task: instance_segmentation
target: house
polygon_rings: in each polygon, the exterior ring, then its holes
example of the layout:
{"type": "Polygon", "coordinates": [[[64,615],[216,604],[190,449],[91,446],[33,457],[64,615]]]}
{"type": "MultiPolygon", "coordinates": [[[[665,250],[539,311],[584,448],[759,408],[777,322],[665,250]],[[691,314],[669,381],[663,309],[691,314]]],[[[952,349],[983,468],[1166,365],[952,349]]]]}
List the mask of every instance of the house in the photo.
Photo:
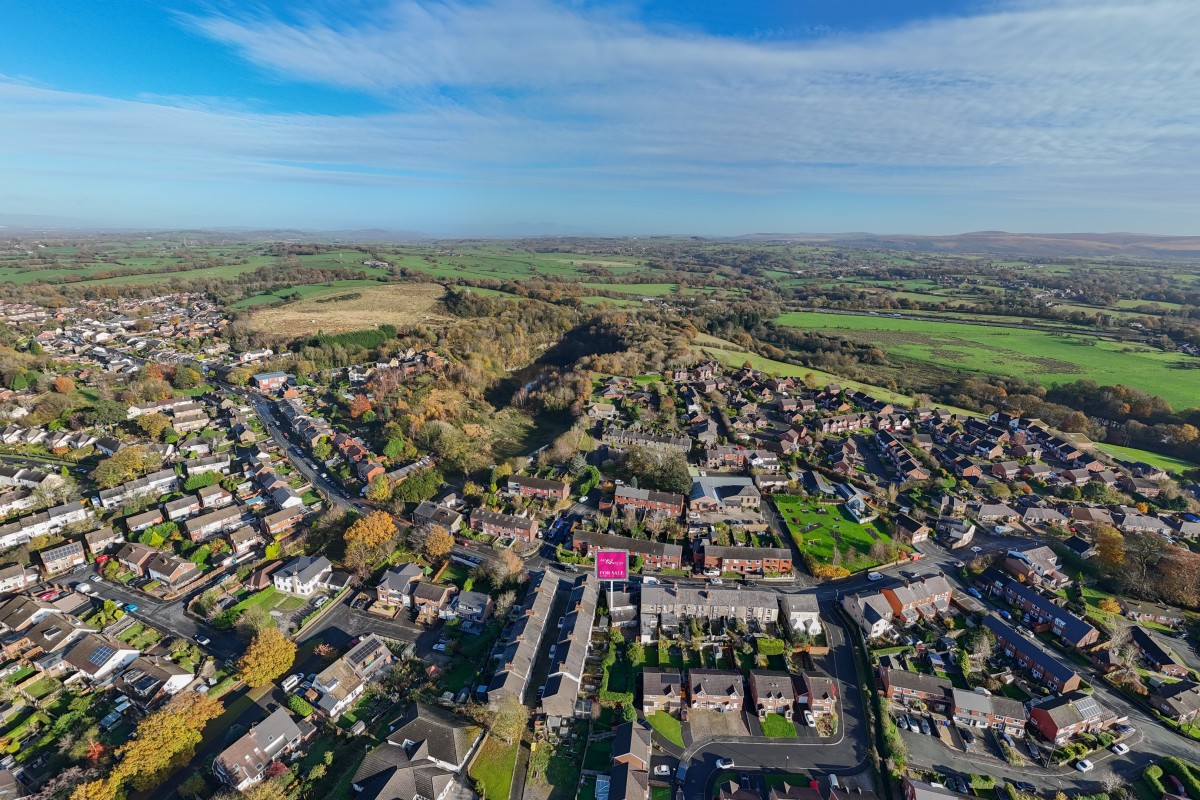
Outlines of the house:
{"type": "Polygon", "coordinates": [[[276,538],[294,529],[306,517],[306,509],[302,506],[285,508],[262,517],[260,523],[264,534],[269,537],[276,538]]]}
{"type": "Polygon", "coordinates": [[[644,540],[600,532],[580,532],[574,533],[572,537],[573,549],[581,555],[587,555],[596,549],[606,549],[625,550],[633,556],[642,558],[644,568],[652,570],[683,570],[683,547],[678,544],[644,540]]]}
{"type": "Polygon", "coordinates": [[[471,511],[469,517],[471,529],[479,532],[502,539],[519,539],[528,542],[535,541],[538,528],[537,520],[525,517],[514,516],[483,508],[476,508],[471,511]]]}
{"type": "Polygon", "coordinates": [[[414,564],[408,563],[400,567],[394,568],[384,573],[376,589],[377,602],[385,606],[396,607],[411,607],[411,593],[424,574],[421,568],[414,564]]]}
{"type": "Polygon", "coordinates": [[[778,671],[751,670],[748,674],[750,694],[757,716],[761,720],[771,713],[778,714],[788,720],[793,719],[797,697],[790,673],[778,671]]]}
{"type": "Polygon", "coordinates": [[[277,391],[289,382],[289,375],[282,372],[269,372],[256,374],[252,378],[255,388],[261,392],[273,392],[277,391]]]}
{"type": "Polygon", "coordinates": [[[419,582],[413,589],[411,596],[411,607],[415,613],[416,621],[423,624],[431,624],[440,619],[445,619],[453,616],[452,601],[458,590],[454,585],[439,585],[427,582],[419,582]]]}
{"type": "Polygon", "coordinates": [[[1066,524],[1066,517],[1054,508],[1033,507],[1029,507],[1024,510],[1021,518],[1023,523],[1029,526],[1036,526],[1043,527],[1051,525],[1056,525],[1061,526],[1066,524]]]}
{"type": "Polygon", "coordinates": [[[246,521],[243,509],[238,506],[228,506],[223,508],[216,509],[200,516],[185,520],[181,526],[184,533],[194,542],[201,542],[221,533],[241,527],[246,521]]]}
{"type": "Polygon", "coordinates": [[[84,534],[83,540],[89,552],[93,559],[105,553],[115,545],[123,541],[123,537],[115,532],[112,528],[105,526],[84,534]]]}
{"type": "Polygon", "coordinates": [[[1051,626],[1054,633],[1066,644],[1080,650],[1099,641],[1099,631],[1087,622],[1058,605],[1035,590],[1010,579],[1004,587],[1004,598],[1022,611],[1029,614],[1033,627],[1051,626]]]}
{"type": "Polygon", "coordinates": [[[1018,519],[1020,515],[1011,507],[1002,503],[996,504],[982,504],[976,508],[974,515],[978,522],[985,523],[1006,523],[1014,521],[1018,519]]]}
{"type": "Polygon", "coordinates": [[[298,748],[302,740],[301,731],[285,708],[277,708],[274,712],[252,727],[242,736],[217,756],[213,763],[213,771],[219,781],[241,792],[263,780],[273,762],[298,748]]]}
{"type": "Polygon", "coordinates": [[[231,493],[219,485],[212,485],[214,486],[202,487],[197,493],[197,498],[202,508],[207,509],[215,509],[224,507],[233,502],[233,497],[231,493]]]}
{"type": "Polygon", "coordinates": [[[159,551],[146,545],[134,542],[129,542],[122,545],[115,554],[116,560],[129,571],[139,577],[145,574],[146,563],[159,551]]]}
{"type": "Polygon", "coordinates": [[[1012,461],[1003,461],[991,465],[991,476],[1003,481],[1012,481],[1016,479],[1020,473],[1021,466],[1018,462],[1012,461]]]}
{"type": "Polygon", "coordinates": [[[1183,678],[1189,674],[1189,670],[1168,648],[1161,644],[1149,633],[1143,628],[1139,626],[1130,628],[1130,641],[1136,647],[1145,663],[1158,672],[1171,678],[1183,678]]]}
{"type": "MultiPolygon", "coordinates": [[[[201,504],[199,498],[193,495],[186,495],[182,497],[164,504],[163,509],[166,513],[167,520],[175,521],[183,520],[201,511],[201,504]]],[[[133,517],[127,519],[127,526],[133,524],[133,517]]]]}
{"type": "Polygon", "coordinates": [[[1167,717],[1178,722],[1192,722],[1200,718],[1200,684],[1190,680],[1184,680],[1173,683],[1163,682],[1148,698],[1152,706],[1167,717]]]}
{"type": "Polygon", "coordinates": [[[240,557],[250,552],[256,547],[259,542],[258,534],[250,526],[244,526],[235,530],[227,535],[232,551],[235,557],[240,557]]]}
{"type": "Polygon", "coordinates": [[[891,608],[894,618],[904,626],[914,624],[921,618],[934,619],[948,610],[953,591],[952,587],[944,576],[939,574],[914,581],[907,581],[900,586],[886,588],[880,592],[891,608]]]}
{"type": "Polygon", "coordinates": [[[369,634],[348,652],[317,675],[309,695],[315,695],[316,707],[334,720],[354,704],[362,694],[370,680],[394,663],[395,659],[386,646],[375,634],[369,634]]]}
{"type": "Polygon", "coordinates": [[[641,671],[643,704],[643,716],[648,716],[656,711],[677,712],[683,708],[683,684],[682,677],[678,671],[673,669],[645,668],[641,671]]]}
{"type": "Polygon", "coordinates": [[[10,633],[23,631],[40,622],[55,611],[55,607],[47,603],[25,596],[19,595],[0,602],[0,631],[10,633]]]}
{"type": "Polygon", "coordinates": [[[156,525],[161,524],[164,520],[163,515],[159,509],[151,509],[151,510],[128,517],[124,520],[126,528],[130,534],[138,533],[156,525]]]}
{"type": "Polygon", "coordinates": [[[586,669],[586,663],[590,646],[593,622],[598,601],[599,582],[594,575],[585,575],[576,579],[568,596],[563,623],[558,632],[558,640],[550,666],[541,705],[545,714],[562,717],[570,717],[576,713],[580,688],[586,669]]]}
{"type": "Polygon", "coordinates": [[[1012,575],[1030,585],[1040,585],[1053,589],[1060,588],[1070,582],[1070,578],[1062,571],[1059,559],[1052,549],[1044,545],[1021,550],[1011,549],[1005,555],[1004,568],[1012,575]]]}
{"type": "Polygon", "coordinates": [[[463,591],[458,595],[457,610],[457,617],[467,630],[481,630],[491,616],[493,608],[491,597],[486,593],[474,591],[463,591]]]}
{"type": "Polygon", "coordinates": [[[36,584],[41,580],[39,572],[35,568],[27,567],[15,563],[0,566],[0,593],[10,593],[19,591],[28,586],[36,584]]]}
{"type": "Polygon", "coordinates": [[[885,697],[894,705],[910,709],[928,708],[938,713],[949,714],[953,706],[953,685],[949,680],[931,675],[902,669],[894,669],[880,666],[878,673],[885,697]]]}
{"type": "Polygon", "coordinates": [[[1092,542],[1079,535],[1072,535],[1061,543],[1065,548],[1080,558],[1085,560],[1095,554],[1095,547],[1092,542]]]}
{"type": "Polygon", "coordinates": [[[725,782],[717,786],[716,800],[761,800],[760,796],[757,791],[751,788],[743,787],[738,781],[731,778],[725,782]]]}
{"type": "Polygon", "coordinates": [[[418,702],[393,723],[391,733],[383,744],[369,751],[350,781],[357,800],[443,800],[469,791],[459,777],[472,759],[482,738],[482,731],[478,726],[443,708],[418,702]]]}
{"type": "Polygon", "coordinates": [[[278,591],[301,596],[310,596],[328,582],[332,575],[332,564],[323,556],[315,557],[301,556],[294,559],[273,573],[272,578],[273,584],[278,591]]]}
{"type": "Polygon", "coordinates": [[[488,703],[493,706],[506,696],[514,696],[522,701],[531,676],[537,650],[545,631],[554,597],[557,578],[547,579],[546,572],[531,572],[528,587],[523,604],[513,613],[513,621],[505,628],[500,642],[503,646],[498,658],[498,668],[486,691],[488,703]]]}
{"type": "Polygon", "coordinates": [[[569,485],[564,482],[531,476],[521,476],[513,475],[508,477],[507,486],[509,492],[523,497],[544,500],[567,500],[569,493],[569,485]]]}
{"type": "Polygon", "coordinates": [[[45,654],[63,653],[72,644],[88,633],[96,633],[93,629],[86,626],[75,617],[55,611],[50,613],[26,631],[23,638],[27,645],[26,654],[39,652],[45,654]]]}
{"type": "Polygon", "coordinates": [[[802,631],[811,636],[815,636],[821,633],[820,612],[816,593],[780,593],[778,597],[780,606],[781,619],[785,620],[793,631],[802,631]]]}
{"type": "Polygon", "coordinates": [[[1080,676],[1072,669],[1060,661],[1048,651],[1034,638],[1028,638],[1019,633],[995,614],[990,614],[983,619],[983,625],[995,634],[997,641],[997,648],[1023,668],[1028,670],[1035,679],[1058,693],[1065,693],[1077,690],[1081,682],[1080,676]]]}
{"type": "Polygon", "coordinates": [[[624,512],[627,508],[631,508],[638,512],[652,514],[659,514],[674,518],[679,516],[683,513],[684,499],[682,495],[636,488],[625,485],[621,485],[616,488],[614,496],[614,504],[619,512],[624,512]]]}
{"type": "Polygon", "coordinates": [[[231,462],[230,454],[219,454],[190,459],[183,463],[189,477],[211,473],[226,474],[229,470],[231,462]]]}
{"type": "Polygon", "coordinates": [[[994,730],[1005,733],[1011,736],[1020,737],[1024,735],[1026,716],[1024,703],[1001,695],[986,694],[954,688],[952,692],[952,706],[954,723],[960,726],[994,730]]]}
{"type": "Polygon", "coordinates": [[[650,729],[637,722],[626,722],[617,728],[613,737],[611,752],[612,764],[627,764],[631,769],[645,772],[649,772],[652,748],[650,729]]]}
{"type": "Polygon", "coordinates": [[[178,484],[178,478],[174,470],[168,468],[150,474],[142,478],[127,482],[111,489],[101,490],[98,494],[101,506],[108,511],[119,507],[130,500],[145,496],[159,496],[171,492],[178,484]]]}
{"type": "Polygon", "coordinates": [[[768,547],[724,547],[705,544],[700,566],[706,571],[716,570],[720,573],[733,572],[745,575],[790,575],[793,569],[791,549],[768,547]]]}
{"type": "Polygon", "coordinates": [[[440,525],[452,533],[462,530],[462,514],[446,506],[427,500],[421,502],[413,512],[413,520],[416,525],[426,527],[436,525],[440,525]]]}
{"type": "Polygon", "coordinates": [[[842,607],[859,626],[865,639],[878,638],[894,630],[893,621],[895,616],[890,603],[882,594],[872,592],[855,595],[847,594],[842,599],[842,607]]]}
{"type": "Polygon", "coordinates": [[[1116,723],[1116,715],[1106,710],[1092,695],[1076,691],[1061,696],[1045,698],[1030,705],[1029,715],[1031,725],[1048,741],[1060,746],[1079,733],[1095,733],[1116,723]]]}
{"type": "Polygon", "coordinates": [[[137,656],[123,671],[116,682],[117,688],[136,702],[144,709],[163,698],[173,696],[190,684],[195,678],[192,672],[163,657],[137,656]]]}
{"type": "Polygon", "coordinates": [[[837,684],[826,676],[806,672],[801,675],[803,693],[798,698],[816,718],[833,714],[836,701],[837,684]]]}
{"type": "Polygon", "coordinates": [[[733,671],[710,669],[692,669],[688,672],[690,708],[727,712],[740,712],[743,704],[744,693],[741,674],[733,671]]]}
{"type": "Polygon", "coordinates": [[[938,535],[944,544],[952,549],[960,548],[969,544],[973,541],[976,530],[976,526],[972,523],[952,517],[940,517],[935,526],[938,535]]]}
{"type": "Polygon", "coordinates": [[[43,575],[47,577],[61,574],[73,568],[87,563],[87,559],[82,542],[74,541],[40,550],[38,554],[41,562],[43,575]]]}
{"type": "Polygon", "coordinates": [[[897,516],[894,523],[895,535],[913,544],[928,540],[930,528],[922,522],[915,519],[907,514],[902,513],[897,516]]]}
{"type": "Polygon", "coordinates": [[[88,633],[66,652],[63,659],[65,663],[84,675],[91,682],[101,682],[115,671],[125,668],[139,656],[139,650],[118,640],[96,633],[88,633]]]}
{"type": "Polygon", "coordinates": [[[145,564],[145,570],[149,577],[173,587],[184,584],[194,579],[199,573],[197,566],[192,562],[167,553],[155,552],[145,564]]]}
{"type": "Polygon", "coordinates": [[[905,776],[902,780],[903,800],[961,800],[964,796],[948,789],[939,784],[928,783],[905,776]]]}
{"type": "Polygon", "coordinates": [[[646,616],[659,616],[668,615],[678,619],[689,617],[702,617],[711,620],[728,619],[756,620],[761,623],[775,623],[778,619],[780,610],[775,592],[747,589],[653,585],[643,585],[641,595],[641,615],[646,616]]]}
{"type": "MultiPolygon", "coordinates": [[[[794,784],[784,780],[770,788],[767,800],[823,800],[820,792],[810,786],[794,784]]],[[[842,790],[830,786],[829,795],[829,800],[880,800],[871,790],[864,790],[858,787],[842,790]]]]}
{"type": "Polygon", "coordinates": [[[1148,621],[1164,625],[1177,627],[1182,626],[1186,618],[1182,611],[1165,605],[1119,597],[1117,599],[1121,607],[1122,613],[1128,618],[1139,622],[1148,621]]]}

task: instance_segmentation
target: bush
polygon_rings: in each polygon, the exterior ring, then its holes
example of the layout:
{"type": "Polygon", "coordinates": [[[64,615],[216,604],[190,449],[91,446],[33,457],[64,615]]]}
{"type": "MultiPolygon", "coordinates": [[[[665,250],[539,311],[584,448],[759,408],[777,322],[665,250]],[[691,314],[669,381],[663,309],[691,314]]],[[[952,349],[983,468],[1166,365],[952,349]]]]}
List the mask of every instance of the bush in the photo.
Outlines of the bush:
{"type": "Polygon", "coordinates": [[[1166,790],[1161,781],[1163,771],[1160,766],[1153,764],[1144,769],[1143,777],[1146,782],[1154,792],[1156,796],[1160,797],[1164,794],[1166,794],[1166,790]]]}
{"type": "Polygon", "coordinates": [[[304,718],[314,713],[314,707],[303,698],[294,694],[290,694],[286,703],[289,709],[298,716],[304,718]]]}
{"type": "Polygon", "coordinates": [[[184,485],[185,491],[194,491],[198,489],[215,485],[221,476],[216,472],[206,472],[198,475],[194,475],[187,478],[184,485]]]}
{"type": "Polygon", "coordinates": [[[756,649],[759,654],[768,656],[777,655],[783,655],[785,648],[785,643],[780,639],[764,637],[760,637],[755,640],[756,649]]]}
{"type": "Polygon", "coordinates": [[[995,778],[989,775],[977,774],[970,774],[970,781],[972,788],[979,790],[992,790],[995,786],[995,778]]]}
{"type": "Polygon", "coordinates": [[[1162,760],[1161,764],[1165,772],[1178,778],[1182,783],[1189,796],[1195,798],[1200,798],[1200,782],[1193,770],[1187,763],[1175,757],[1169,757],[1162,760]]]}

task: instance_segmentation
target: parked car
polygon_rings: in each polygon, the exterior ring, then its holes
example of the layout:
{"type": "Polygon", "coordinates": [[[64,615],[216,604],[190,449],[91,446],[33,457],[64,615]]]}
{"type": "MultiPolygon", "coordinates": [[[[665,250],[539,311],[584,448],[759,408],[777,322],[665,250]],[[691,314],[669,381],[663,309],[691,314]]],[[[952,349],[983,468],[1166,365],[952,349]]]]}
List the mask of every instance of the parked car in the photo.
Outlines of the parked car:
{"type": "Polygon", "coordinates": [[[661,582],[657,578],[650,576],[646,576],[648,577],[643,577],[643,584],[650,585],[657,585],[661,582]]]}
{"type": "Polygon", "coordinates": [[[868,580],[873,582],[881,580],[884,576],[882,574],[876,571],[868,572],[868,580]]]}
{"type": "Polygon", "coordinates": [[[922,734],[927,735],[932,735],[932,730],[928,721],[925,717],[919,717],[919,723],[922,734]]]}
{"type": "Polygon", "coordinates": [[[438,642],[433,645],[431,649],[435,652],[446,652],[447,648],[445,642],[438,642]]]}
{"type": "Polygon", "coordinates": [[[1171,786],[1173,793],[1183,797],[1187,797],[1186,789],[1180,781],[1179,778],[1173,775],[1164,775],[1164,777],[1171,786]]]}
{"type": "Polygon", "coordinates": [[[1006,610],[1002,609],[998,612],[1002,618],[1008,621],[1012,621],[1012,616],[1010,612],[1006,610]]]}
{"type": "Polygon", "coordinates": [[[124,606],[124,610],[128,613],[133,613],[139,611],[139,606],[133,603],[128,603],[124,606]]]}
{"type": "Polygon", "coordinates": [[[207,646],[211,644],[211,640],[207,637],[203,635],[196,635],[195,640],[199,645],[203,646],[207,646]]]}
{"type": "Polygon", "coordinates": [[[810,727],[815,727],[815,718],[813,714],[810,710],[803,711],[805,723],[810,727]]]}
{"type": "Polygon", "coordinates": [[[724,582],[721,578],[717,577],[716,578],[712,578],[709,582],[710,585],[715,586],[722,586],[724,582]]]}
{"type": "Polygon", "coordinates": [[[716,767],[719,769],[726,770],[734,768],[734,763],[731,759],[721,758],[716,759],[716,767]]]}
{"type": "Polygon", "coordinates": [[[967,589],[968,594],[977,599],[982,599],[982,595],[980,591],[973,587],[967,589]]]}
{"type": "Polygon", "coordinates": [[[1076,763],[1075,768],[1081,772],[1088,772],[1094,769],[1094,764],[1090,761],[1086,759],[1081,759],[1076,763]]]}
{"type": "Polygon", "coordinates": [[[1037,790],[1034,784],[1024,781],[1014,781],[1013,786],[1022,792],[1029,793],[1036,793],[1037,790]]]}
{"type": "Polygon", "coordinates": [[[76,586],[76,590],[84,594],[92,594],[93,590],[91,586],[87,583],[81,583],[76,586]]]}
{"type": "Polygon", "coordinates": [[[1118,755],[1123,755],[1129,752],[1130,749],[1128,745],[1124,743],[1116,743],[1111,748],[1112,752],[1118,755]]]}
{"type": "Polygon", "coordinates": [[[974,736],[968,729],[964,728],[960,728],[960,734],[962,739],[964,743],[964,747],[973,743],[974,741],[974,736]]]}
{"type": "Polygon", "coordinates": [[[671,775],[671,767],[667,764],[659,764],[654,767],[653,774],[658,777],[665,777],[671,775]]]}

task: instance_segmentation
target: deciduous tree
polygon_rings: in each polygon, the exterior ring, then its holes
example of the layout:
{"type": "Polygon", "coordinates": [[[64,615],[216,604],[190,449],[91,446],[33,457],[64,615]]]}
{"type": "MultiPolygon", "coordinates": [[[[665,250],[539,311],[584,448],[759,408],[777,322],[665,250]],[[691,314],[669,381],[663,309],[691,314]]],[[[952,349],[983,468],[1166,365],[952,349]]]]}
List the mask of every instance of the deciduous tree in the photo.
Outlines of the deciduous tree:
{"type": "Polygon", "coordinates": [[[260,630],[251,642],[246,652],[238,663],[240,678],[254,689],[269,684],[290,668],[295,658],[296,648],[295,644],[274,627],[265,627],[260,630]]]}
{"type": "Polygon", "coordinates": [[[345,532],[344,539],[348,546],[355,543],[371,548],[378,548],[390,542],[397,533],[397,528],[390,514],[383,511],[374,511],[355,521],[345,532]]]}

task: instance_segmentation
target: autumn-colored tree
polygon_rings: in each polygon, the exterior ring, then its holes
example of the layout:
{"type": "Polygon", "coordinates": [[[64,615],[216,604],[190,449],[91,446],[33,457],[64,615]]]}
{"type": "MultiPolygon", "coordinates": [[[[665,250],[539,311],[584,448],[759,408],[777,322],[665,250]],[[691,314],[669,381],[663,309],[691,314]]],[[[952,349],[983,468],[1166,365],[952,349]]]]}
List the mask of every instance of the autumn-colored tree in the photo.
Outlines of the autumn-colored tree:
{"type": "MultiPolygon", "coordinates": [[[[118,793],[127,781],[137,791],[147,791],[157,787],[171,770],[190,762],[201,739],[201,732],[207,723],[221,714],[224,708],[220,700],[198,692],[182,692],[162,709],[144,718],[138,726],[136,737],[117,750],[119,760],[107,780],[115,783],[118,793]]],[[[74,800],[92,800],[106,795],[82,795],[74,800]]]]}
{"type": "Polygon", "coordinates": [[[160,437],[163,431],[170,427],[171,421],[167,416],[161,413],[151,413],[138,416],[135,420],[135,424],[143,433],[152,438],[156,439],[160,437]]]}
{"type": "Polygon", "coordinates": [[[349,410],[350,416],[354,419],[358,419],[367,412],[372,410],[372,406],[371,402],[365,395],[359,394],[354,397],[349,406],[349,410]]]}
{"type": "Polygon", "coordinates": [[[251,374],[249,370],[242,368],[234,368],[229,371],[226,376],[227,383],[237,386],[245,386],[249,381],[251,374]]]}
{"type": "Polygon", "coordinates": [[[494,571],[499,583],[503,583],[518,576],[524,568],[524,564],[521,558],[512,549],[506,549],[501,551],[499,558],[492,562],[494,571]]]}
{"type": "Polygon", "coordinates": [[[196,369],[190,366],[183,365],[176,368],[172,383],[175,388],[183,390],[196,388],[200,385],[203,379],[201,373],[196,369]]]}
{"type": "Polygon", "coordinates": [[[1107,525],[1096,525],[1094,533],[1094,539],[1096,550],[1096,561],[1105,569],[1111,571],[1116,569],[1125,562],[1125,545],[1123,536],[1114,528],[1107,525]]]}
{"type": "Polygon", "coordinates": [[[289,669],[295,659],[296,649],[295,643],[285,637],[276,627],[266,627],[259,630],[243,656],[238,662],[239,676],[250,688],[257,688],[269,684],[289,669]]]}
{"type": "Polygon", "coordinates": [[[383,511],[374,511],[357,520],[345,531],[344,538],[347,546],[357,544],[370,548],[378,548],[391,541],[398,531],[391,515],[383,511]]]}
{"type": "Polygon", "coordinates": [[[1120,613],[1121,609],[1120,603],[1113,598],[1103,598],[1098,604],[1099,608],[1107,613],[1113,614],[1120,613]]]}
{"type": "Polygon", "coordinates": [[[121,782],[115,778],[115,774],[105,778],[91,781],[77,785],[70,796],[70,800],[122,800],[126,794],[121,787],[121,782]]]}
{"type": "Polygon", "coordinates": [[[439,525],[434,525],[428,532],[425,538],[423,549],[426,556],[435,561],[448,555],[455,543],[453,535],[445,528],[439,525]]]}
{"type": "Polygon", "coordinates": [[[377,476],[368,484],[365,497],[370,501],[380,503],[385,502],[391,498],[392,490],[391,482],[382,474],[377,476]]]}
{"type": "Polygon", "coordinates": [[[64,376],[57,376],[53,382],[53,387],[54,391],[60,394],[69,394],[75,390],[75,383],[71,378],[64,376]]]}
{"type": "Polygon", "coordinates": [[[91,761],[95,762],[101,760],[107,751],[107,748],[101,743],[97,741],[91,741],[88,745],[86,752],[86,758],[91,761]]]}

